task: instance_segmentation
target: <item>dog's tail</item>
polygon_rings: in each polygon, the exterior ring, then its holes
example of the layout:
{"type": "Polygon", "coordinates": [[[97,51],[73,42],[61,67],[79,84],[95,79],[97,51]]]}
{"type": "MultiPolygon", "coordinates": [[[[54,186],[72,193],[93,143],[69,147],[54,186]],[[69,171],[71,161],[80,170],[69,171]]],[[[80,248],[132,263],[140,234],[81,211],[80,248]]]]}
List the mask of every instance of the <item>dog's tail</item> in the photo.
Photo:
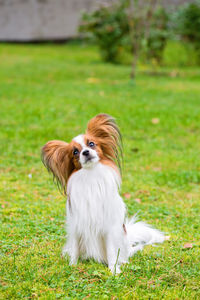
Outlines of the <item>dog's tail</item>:
{"type": "Polygon", "coordinates": [[[130,252],[129,256],[131,256],[138,251],[143,249],[144,246],[147,245],[164,242],[165,238],[165,234],[160,231],[151,227],[151,226],[143,222],[137,222],[137,217],[135,216],[128,220],[127,219],[126,226],[127,235],[130,247],[130,252]]]}

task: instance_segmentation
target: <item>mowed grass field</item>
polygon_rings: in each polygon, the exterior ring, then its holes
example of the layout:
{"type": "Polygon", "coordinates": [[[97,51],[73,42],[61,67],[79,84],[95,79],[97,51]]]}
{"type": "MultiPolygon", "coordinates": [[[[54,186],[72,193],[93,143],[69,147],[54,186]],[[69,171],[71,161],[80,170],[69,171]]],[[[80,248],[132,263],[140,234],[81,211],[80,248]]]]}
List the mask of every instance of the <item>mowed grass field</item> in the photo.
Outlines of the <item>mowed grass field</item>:
{"type": "Polygon", "coordinates": [[[171,76],[153,76],[142,74],[141,68],[134,83],[129,80],[130,67],[105,64],[101,62],[97,49],[72,44],[64,45],[12,45],[0,44],[0,150],[1,244],[1,299],[185,299],[199,299],[200,265],[200,227],[200,70],[179,70],[178,77],[176,71],[170,69],[171,76]],[[130,263],[123,266],[121,275],[114,277],[105,266],[92,261],[79,261],[78,266],[69,266],[67,261],[61,258],[61,250],[65,241],[65,209],[66,199],[61,195],[41,162],[40,149],[48,140],[55,139],[69,141],[75,136],[85,131],[88,119],[101,112],[108,113],[115,117],[123,135],[124,153],[122,195],[127,206],[127,215],[131,216],[138,212],[141,219],[166,232],[170,239],[158,247],[149,246],[130,259],[130,263]]]}

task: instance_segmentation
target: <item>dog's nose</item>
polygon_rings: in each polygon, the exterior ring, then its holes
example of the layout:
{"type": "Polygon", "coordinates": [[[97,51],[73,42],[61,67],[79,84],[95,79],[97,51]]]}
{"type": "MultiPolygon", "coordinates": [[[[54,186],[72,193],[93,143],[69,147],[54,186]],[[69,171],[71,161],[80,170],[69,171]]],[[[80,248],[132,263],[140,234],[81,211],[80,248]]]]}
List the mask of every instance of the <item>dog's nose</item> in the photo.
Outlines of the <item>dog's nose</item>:
{"type": "Polygon", "coordinates": [[[82,154],[85,156],[88,156],[89,154],[89,150],[85,150],[85,152],[84,150],[82,154]]]}

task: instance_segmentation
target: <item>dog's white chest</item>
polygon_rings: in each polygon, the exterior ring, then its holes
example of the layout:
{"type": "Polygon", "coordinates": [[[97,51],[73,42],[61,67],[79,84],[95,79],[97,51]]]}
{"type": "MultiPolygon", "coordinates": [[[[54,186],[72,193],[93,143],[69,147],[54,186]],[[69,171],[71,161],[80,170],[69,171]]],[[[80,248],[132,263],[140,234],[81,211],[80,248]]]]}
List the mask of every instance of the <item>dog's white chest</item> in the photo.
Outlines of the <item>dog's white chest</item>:
{"type": "Polygon", "coordinates": [[[95,230],[99,230],[103,227],[104,228],[112,222],[115,222],[115,219],[124,216],[124,205],[122,200],[119,195],[118,190],[119,181],[118,174],[111,167],[104,165],[100,163],[97,163],[96,166],[91,169],[82,169],[73,174],[69,180],[67,189],[68,195],[68,200],[70,201],[70,205],[68,213],[68,216],[71,215],[70,219],[73,218],[73,222],[77,223],[81,231],[81,227],[88,228],[92,228],[95,230]]]}

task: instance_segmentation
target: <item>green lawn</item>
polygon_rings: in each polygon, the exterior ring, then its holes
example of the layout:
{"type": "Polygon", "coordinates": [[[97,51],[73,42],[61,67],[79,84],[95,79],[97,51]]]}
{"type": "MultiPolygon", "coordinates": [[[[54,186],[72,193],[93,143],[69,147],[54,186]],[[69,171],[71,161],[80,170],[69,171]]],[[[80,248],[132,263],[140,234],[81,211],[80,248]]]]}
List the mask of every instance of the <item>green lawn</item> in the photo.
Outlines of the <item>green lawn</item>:
{"type": "Polygon", "coordinates": [[[2,244],[1,259],[1,299],[140,299],[199,299],[200,265],[199,261],[200,231],[199,225],[200,203],[200,70],[180,70],[179,76],[152,76],[139,73],[134,84],[129,81],[129,66],[119,66],[102,63],[95,48],[75,45],[8,45],[0,44],[0,140],[1,150],[0,154],[1,237],[2,244]],[[80,262],[73,268],[60,256],[65,240],[65,207],[66,199],[60,194],[40,160],[40,147],[50,139],[59,139],[67,141],[85,130],[87,121],[100,112],[111,114],[116,118],[123,136],[124,154],[122,194],[126,203],[129,217],[139,211],[141,219],[170,234],[170,240],[157,247],[147,246],[143,252],[137,253],[124,268],[119,276],[113,277],[105,266],[91,261],[80,262]],[[190,243],[188,249],[186,243],[190,243]]]}

